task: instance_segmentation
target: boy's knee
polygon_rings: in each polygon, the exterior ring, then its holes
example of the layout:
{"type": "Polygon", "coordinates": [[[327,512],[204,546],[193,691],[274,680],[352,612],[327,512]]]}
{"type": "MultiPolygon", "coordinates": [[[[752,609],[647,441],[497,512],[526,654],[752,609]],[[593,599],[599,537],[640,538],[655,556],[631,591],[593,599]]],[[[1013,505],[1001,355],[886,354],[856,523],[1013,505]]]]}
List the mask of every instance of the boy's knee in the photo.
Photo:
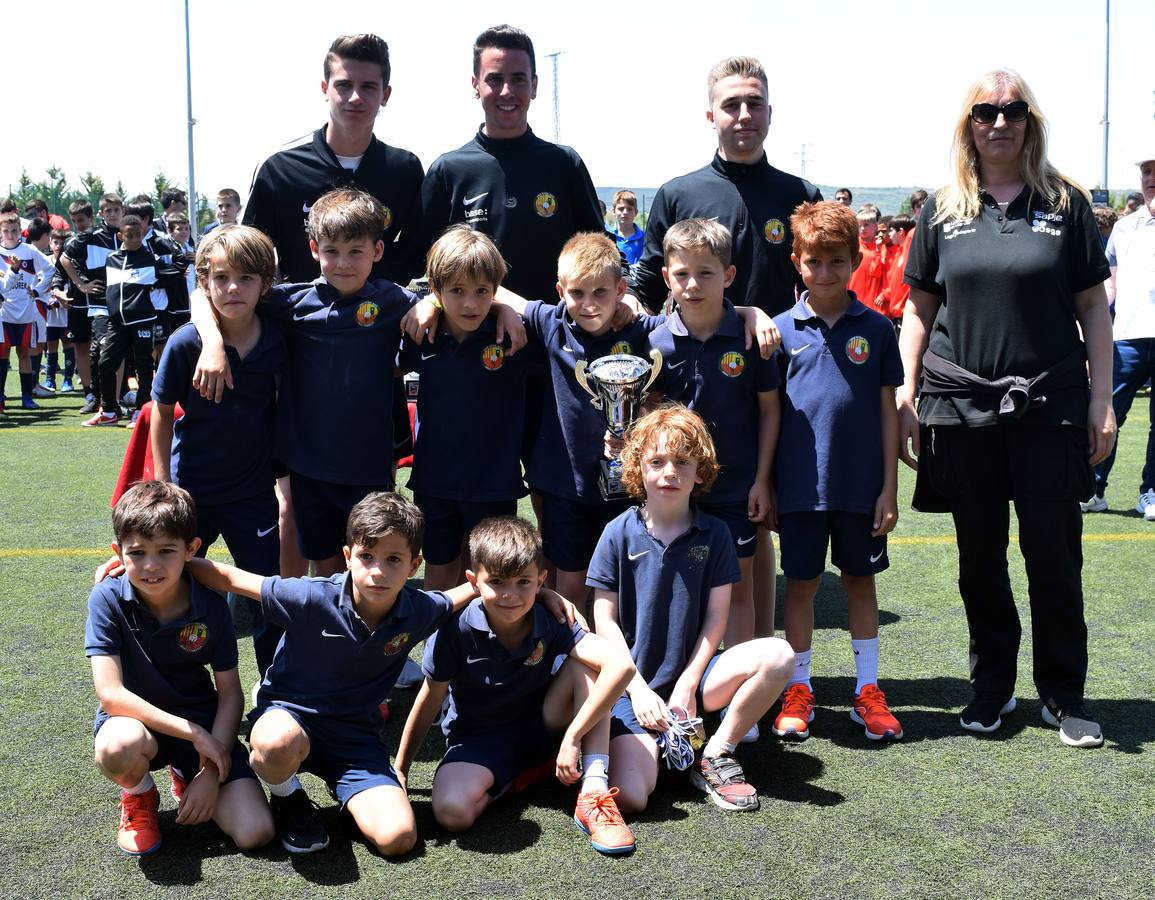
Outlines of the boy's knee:
{"type": "Polygon", "coordinates": [[[94,762],[102,769],[112,771],[123,771],[138,762],[146,753],[149,743],[149,735],[143,723],[130,720],[114,722],[110,720],[101,729],[96,738],[94,748],[94,762]]]}
{"type": "Polygon", "coordinates": [[[476,805],[468,799],[460,796],[450,798],[434,796],[432,804],[435,819],[442,827],[451,832],[462,832],[471,828],[477,818],[476,805]]]}
{"type": "Polygon", "coordinates": [[[297,723],[288,714],[273,714],[265,713],[254,726],[250,740],[253,761],[259,763],[285,759],[289,757],[303,758],[308,752],[308,739],[297,723]]]}
{"type": "Polygon", "coordinates": [[[270,843],[275,835],[275,826],[270,815],[246,824],[231,836],[237,848],[242,851],[250,851],[258,849],[270,843]]]}
{"type": "Polygon", "coordinates": [[[762,646],[758,655],[759,667],[764,673],[772,675],[788,675],[792,673],[795,663],[795,652],[789,643],[783,639],[774,637],[760,639],[762,646]]]}
{"type": "Polygon", "coordinates": [[[370,837],[381,856],[394,857],[404,855],[413,849],[417,840],[416,828],[409,827],[405,829],[370,837]]]}
{"type": "Polygon", "coordinates": [[[631,780],[624,783],[614,783],[619,792],[614,799],[620,811],[624,814],[635,814],[644,811],[647,805],[652,789],[640,782],[631,780]]]}

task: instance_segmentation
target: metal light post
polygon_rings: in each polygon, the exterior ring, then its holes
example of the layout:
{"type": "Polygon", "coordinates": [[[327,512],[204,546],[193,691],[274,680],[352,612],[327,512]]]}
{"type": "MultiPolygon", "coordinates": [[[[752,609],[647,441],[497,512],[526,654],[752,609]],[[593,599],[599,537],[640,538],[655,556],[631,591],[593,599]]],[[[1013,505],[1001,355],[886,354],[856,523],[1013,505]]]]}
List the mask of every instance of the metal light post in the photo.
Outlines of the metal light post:
{"type": "Polygon", "coordinates": [[[194,147],[193,129],[196,123],[193,114],[191,76],[191,47],[189,21],[189,0],[184,0],[185,47],[186,55],[186,85],[187,107],[188,149],[188,177],[189,205],[192,235],[196,236],[199,232],[198,214],[199,209],[195,185],[194,147]]]}

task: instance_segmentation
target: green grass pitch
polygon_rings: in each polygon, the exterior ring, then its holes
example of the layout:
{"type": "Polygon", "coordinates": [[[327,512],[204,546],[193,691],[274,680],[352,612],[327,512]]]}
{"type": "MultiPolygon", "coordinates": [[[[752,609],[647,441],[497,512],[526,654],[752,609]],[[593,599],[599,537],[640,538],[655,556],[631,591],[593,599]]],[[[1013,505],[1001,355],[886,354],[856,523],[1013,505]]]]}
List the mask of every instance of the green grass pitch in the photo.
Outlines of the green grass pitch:
{"type": "MultiPolygon", "coordinates": [[[[902,516],[891,546],[891,569],[879,577],[882,683],[907,735],[888,747],[868,742],[847,715],[854,682],[843,597],[836,576],[827,576],[817,606],[814,669],[819,708],[809,741],[792,747],[768,737],[738,752],[764,803],[756,814],[723,814],[679,777],[664,777],[648,811],[630,821],[639,847],[631,857],[610,860],[595,853],[571,820],[573,793],[558,786],[539,787],[493,806],[470,834],[452,838],[433,822],[428,794],[439,751],[439,735],[431,733],[409,779],[421,840],[409,858],[388,862],[369,850],[317,780],[305,777],[310,793],[323,806],[333,837],[329,851],[296,860],[275,845],[255,855],[237,854],[214,827],[177,828],[164,774],[160,775],[165,842],[158,854],[136,861],[115,850],[116,792],[92,767],[91,727],[95,701],[82,644],[92,568],[107,554],[110,534],[109,496],[127,437],[124,429],[82,430],[75,397],[44,401],[40,413],[12,410],[0,419],[0,724],[0,897],[552,897],[1149,897],[1155,894],[1155,527],[1133,512],[1146,428],[1141,405],[1124,431],[1109,498],[1112,511],[1086,519],[1084,578],[1091,653],[1088,693],[1104,727],[1107,745],[1097,750],[1069,750],[1042,723],[1030,676],[1029,628],[1020,655],[1019,708],[993,738],[961,732],[957,713],[968,697],[965,623],[956,588],[956,559],[949,519],[910,512],[911,473],[902,470],[902,516]]],[[[413,694],[395,695],[387,732],[394,748],[413,694]]],[[[1026,592],[1021,560],[1012,541],[1012,576],[1025,618],[1026,592]]],[[[241,641],[241,667],[246,685],[256,677],[251,644],[241,641]]]]}

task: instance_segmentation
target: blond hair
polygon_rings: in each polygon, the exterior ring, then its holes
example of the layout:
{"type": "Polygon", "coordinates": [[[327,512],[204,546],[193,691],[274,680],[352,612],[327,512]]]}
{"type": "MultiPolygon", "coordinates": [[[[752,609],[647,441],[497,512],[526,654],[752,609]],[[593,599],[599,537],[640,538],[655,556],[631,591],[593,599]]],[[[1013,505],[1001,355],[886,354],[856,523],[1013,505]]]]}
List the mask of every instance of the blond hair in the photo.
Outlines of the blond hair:
{"type": "Polygon", "coordinates": [[[756,78],[763,84],[764,89],[768,90],[768,79],[764,68],[758,59],[750,56],[731,56],[721,60],[710,69],[707,80],[709,98],[712,102],[714,88],[719,81],[727,77],[756,78]]]}
{"type": "Polygon", "coordinates": [[[486,284],[496,290],[504,280],[506,273],[506,265],[500,252],[491,239],[483,233],[474,231],[465,225],[454,225],[447,229],[429,250],[426,260],[426,271],[432,291],[439,296],[452,283],[463,280],[486,284]]]}
{"type": "Polygon", "coordinates": [[[575,235],[566,242],[558,257],[558,281],[563,285],[589,278],[596,278],[611,275],[618,281],[621,277],[621,254],[615,243],[603,232],[583,232],[575,235]]]}
{"type": "Polygon", "coordinates": [[[936,210],[931,225],[950,220],[968,220],[976,218],[981,212],[979,159],[971,128],[971,110],[974,105],[988,100],[1004,91],[1012,92],[1029,106],[1023,144],[1019,159],[1019,175],[1032,193],[1042,195],[1050,209],[1064,211],[1069,207],[1071,191],[1077,191],[1089,199],[1085,190],[1074,181],[1057,170],[1047,159],[1047,123],[1039,108],[1037,99],[1023,78],[1014,70],[1000,69],[987,72],[970,86],[967,92],[954,130],[951,150],[952,180],[936,192],[936,210]]]}
{"type": "Polygon", "coordinates": [[[706,250],[718,260],[724,268],[731,264],[732,248],[732,238],[729,230],[719,222],[713,219],[701,218],[691,218],[679,221],[666,232],[663,241],[663,259],[668,265],[672,254],[687,250],[706,250]]]}

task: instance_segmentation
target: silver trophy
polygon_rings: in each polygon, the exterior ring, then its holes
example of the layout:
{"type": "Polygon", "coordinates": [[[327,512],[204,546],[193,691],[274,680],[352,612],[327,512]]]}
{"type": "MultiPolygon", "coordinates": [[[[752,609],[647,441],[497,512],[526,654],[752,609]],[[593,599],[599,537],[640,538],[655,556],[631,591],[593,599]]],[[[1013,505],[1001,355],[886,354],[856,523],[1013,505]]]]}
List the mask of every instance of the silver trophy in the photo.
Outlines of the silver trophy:
{"type": "MultiPolygon", "coordinates": [[[[655,348],[650,352],[650,360],[627,354],[615,354],[600,358],[588,365],[583,359],[577,362],[575,375],[578,382],[591,396],[593,405],[602,412],[608,431],[616,437],[622,438],[638,416],[645,393],[660,373],[663,360],[661,351],[655,348]]],[[[604,499],[620,499],[628,494],[621,484],[622,467],[620,461],[602,459],[599,486],[604,499]]]]}

